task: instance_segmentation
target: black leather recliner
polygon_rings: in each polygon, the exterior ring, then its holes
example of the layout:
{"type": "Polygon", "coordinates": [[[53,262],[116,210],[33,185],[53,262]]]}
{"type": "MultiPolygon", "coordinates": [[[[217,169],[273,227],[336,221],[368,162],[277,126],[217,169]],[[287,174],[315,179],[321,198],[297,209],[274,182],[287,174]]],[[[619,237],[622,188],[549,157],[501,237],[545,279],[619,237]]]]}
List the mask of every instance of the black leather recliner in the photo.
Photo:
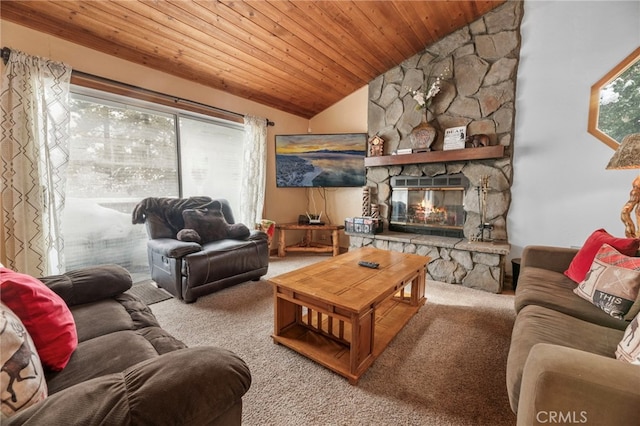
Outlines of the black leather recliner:
{"type": "Polygon", "coordinates": [[[248,236],[222,239],[201,244],[197,242],[178,240],[178,233],[186,227],[183,215],[184,210],[195,210],[206,211],[214,202],[220,207],[227,224],[236,226],[231,208],[227,200],[222,199],[214,200],[208,197],[191,197],[182,199],[168,198],[145,198],[135,208],[132,215],[132,223],[145,223],[150,239],[147,244],[151,278],[161,287],[168,291],[175,297],[187,303],[195,302],[199,297],[248,280],[257,280],[267,273],[269,257],[268,237],[263,231],[247,230],[248,236]]]}

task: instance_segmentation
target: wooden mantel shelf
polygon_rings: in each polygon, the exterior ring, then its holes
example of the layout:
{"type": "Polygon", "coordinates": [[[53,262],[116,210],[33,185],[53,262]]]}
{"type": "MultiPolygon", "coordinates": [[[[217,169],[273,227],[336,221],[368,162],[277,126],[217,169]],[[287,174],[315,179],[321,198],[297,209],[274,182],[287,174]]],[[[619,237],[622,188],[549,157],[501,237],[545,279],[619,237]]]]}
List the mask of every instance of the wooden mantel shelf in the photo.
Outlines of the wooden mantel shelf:
{"type": "Polygon", "coordinates": [[[471,160],[494,159],[504,157],[504,145],[495,145],[486,147],[468,148],[445,151],[432,151],[428,152],[399,155],[374,156],[365,158],[365,167],[412,164],[447,162],[471,160]]]}

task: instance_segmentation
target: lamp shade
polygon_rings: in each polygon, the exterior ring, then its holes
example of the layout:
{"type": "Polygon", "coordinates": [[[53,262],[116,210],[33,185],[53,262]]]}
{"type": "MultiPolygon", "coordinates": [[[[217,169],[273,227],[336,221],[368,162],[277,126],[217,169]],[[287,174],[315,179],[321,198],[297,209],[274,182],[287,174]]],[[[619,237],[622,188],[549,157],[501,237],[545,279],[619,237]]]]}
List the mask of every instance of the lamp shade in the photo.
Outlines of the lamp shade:
{"type": "Polygon", "coordinates": [[[631,169],[640,168],[640,133],[635,133],[626,136],[621,143],[606,167],[606,169],[631,169]]]}

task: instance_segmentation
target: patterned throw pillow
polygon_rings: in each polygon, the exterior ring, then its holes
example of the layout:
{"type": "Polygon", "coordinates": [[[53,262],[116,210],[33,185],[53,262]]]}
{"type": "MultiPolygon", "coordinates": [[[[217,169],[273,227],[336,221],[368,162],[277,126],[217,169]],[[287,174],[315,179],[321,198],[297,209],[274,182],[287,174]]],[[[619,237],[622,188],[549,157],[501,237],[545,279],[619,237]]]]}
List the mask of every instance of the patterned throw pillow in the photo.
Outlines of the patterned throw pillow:
{"type": "Polygon", "coordinates": [[[589,301],[614,317],[623,320],[625,315],[629,310],[638,296],[640,289],[640,258],[625,256],[608,244],[604,244],[598,251],[585,278],[573,292],[579,296],[589,301]]]}
{"type": "Polygon", "coordinates": [[[43,400],[47,397],[47,388],[42,366],[34,344],[26,329],[18,317],[5,305],[0,302],[0,362],[1,366],[0,381],[0,390],[2,397],[2,405],[1,412],[3,420],[36,403],[43,400]]]}
{"type": "Polygon", "coordinates": [[[617,359],[631,363],[631,364],[640,365],[640,315],[637,315],[627,327],[621,341],[618,345],[617,349],[615,353],[617,359]]]}

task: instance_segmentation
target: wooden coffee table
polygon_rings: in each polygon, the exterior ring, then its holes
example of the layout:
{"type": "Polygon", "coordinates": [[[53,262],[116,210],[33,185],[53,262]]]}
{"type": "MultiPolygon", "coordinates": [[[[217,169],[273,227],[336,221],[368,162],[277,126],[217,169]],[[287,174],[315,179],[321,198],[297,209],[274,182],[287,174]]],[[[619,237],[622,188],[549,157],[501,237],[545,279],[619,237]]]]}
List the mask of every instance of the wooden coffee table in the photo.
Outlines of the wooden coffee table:
{"type": "Polygon", "coordinates": [[[361,376],[425,302],[426,267],[429,261],[428,257],[364,247],[270,279],[274,289],[274,341],[290,348],[347,378],[351,384],[356,384],[361,376]],[[367,268],[357,265],[360,260],[380,263],[378,269],[367,268]]]}

